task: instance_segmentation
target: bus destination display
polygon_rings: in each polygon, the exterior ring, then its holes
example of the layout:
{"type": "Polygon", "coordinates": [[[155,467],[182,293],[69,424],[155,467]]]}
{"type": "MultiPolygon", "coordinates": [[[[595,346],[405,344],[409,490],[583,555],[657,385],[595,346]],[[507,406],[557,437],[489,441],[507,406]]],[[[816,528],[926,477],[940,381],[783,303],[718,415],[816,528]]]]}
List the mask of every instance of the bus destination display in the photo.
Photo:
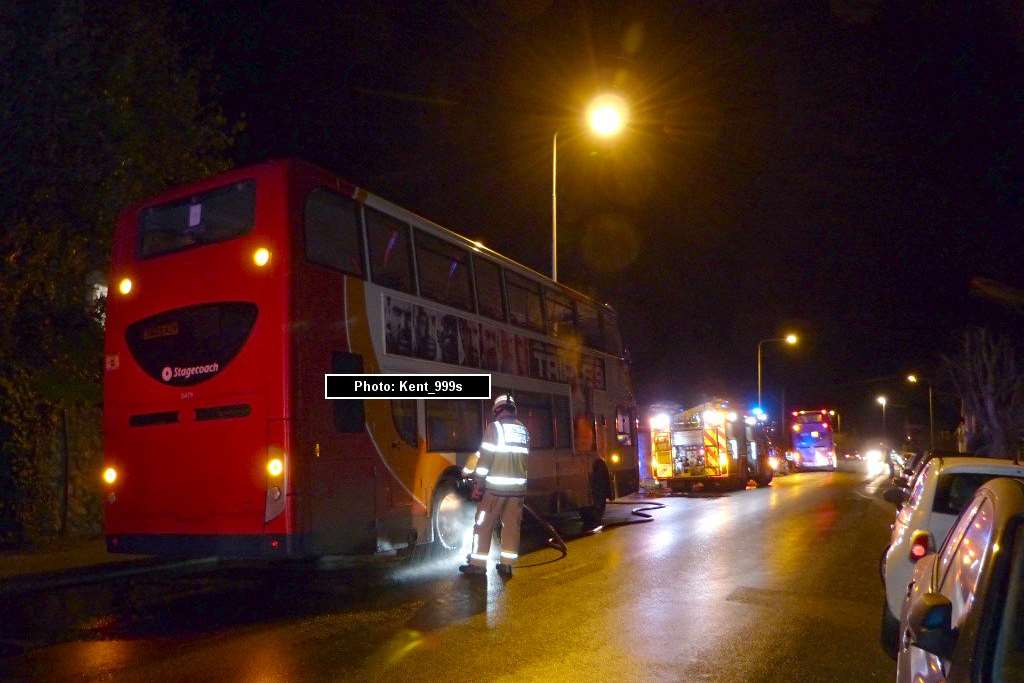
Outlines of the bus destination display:
{"type": "Polygon", "coordinates": [[[491,376],[487,374],[433,374],[398,373],[394,374],[325,374],[325,399],[440,399],[447,398],[470,399],[491,399],[491,376]]]}

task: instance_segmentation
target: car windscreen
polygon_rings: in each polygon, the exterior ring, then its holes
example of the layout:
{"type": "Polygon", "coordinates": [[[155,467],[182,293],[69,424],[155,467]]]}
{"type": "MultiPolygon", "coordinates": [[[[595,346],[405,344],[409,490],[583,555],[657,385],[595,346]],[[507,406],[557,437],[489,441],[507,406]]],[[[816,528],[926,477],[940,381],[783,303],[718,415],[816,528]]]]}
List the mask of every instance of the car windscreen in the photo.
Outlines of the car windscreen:
{"type": "Polygon", "coordinates": [[[177,251],[199,245],[227,240],[241,235],[249,231],[253,225],[255,216],[255,181],[245,180],[179,200],[145,208],[140,212],[139,233],[139,254],[141,259],[177,251]]]}
{"type": "Polygon", "coordinates": [[[940,475],[936,483],[936,489],[932,511],[942,514],[959,515],[971,500],[979,487],[991,479],[1007,475],[999,473],[945,473],[940,475]]]}

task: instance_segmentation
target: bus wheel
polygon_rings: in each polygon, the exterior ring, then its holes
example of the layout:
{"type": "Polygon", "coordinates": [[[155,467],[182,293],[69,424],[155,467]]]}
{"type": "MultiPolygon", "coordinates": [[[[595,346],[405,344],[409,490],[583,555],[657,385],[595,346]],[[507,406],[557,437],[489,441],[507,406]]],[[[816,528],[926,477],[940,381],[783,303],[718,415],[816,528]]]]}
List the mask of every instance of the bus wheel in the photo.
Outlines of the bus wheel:
{"type": "Polygon", "coordinates": [[[459,551],[463,546],[472,529],[476,504],[468,500],[459,489],[456,479],[446,477],[440,481],[434,492],[431,519],[433,538],[431,555],[446,556],[459,551]]]}
{"type": "Polygon", "coordinates": [[[773,478],[773,473],[769,468],[767,471],[762,473],[756,480],[756,485],[761,488],[769,486],[773,478]]]}
{"type": "Polygon", "coordinates": [[[607,472],[603,467],[597,467],[591,477],[591,492],[593,505],[580,508],[580,517],[585,529],[591,529],[600,525],[605,512],[609,489],[610,491],[607,472]]]}

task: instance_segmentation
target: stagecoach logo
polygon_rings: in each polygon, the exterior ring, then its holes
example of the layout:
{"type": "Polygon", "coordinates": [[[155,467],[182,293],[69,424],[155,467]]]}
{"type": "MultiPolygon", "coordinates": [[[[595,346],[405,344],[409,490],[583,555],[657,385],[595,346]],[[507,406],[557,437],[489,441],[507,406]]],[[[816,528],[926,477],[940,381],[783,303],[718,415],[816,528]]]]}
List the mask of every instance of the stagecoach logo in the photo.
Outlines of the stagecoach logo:
{"type": "Polygon", "coordinates": [[[186,367],[175,367],[165,366],[161,372],[162,381],[169,382],[175,379],[188,379],[194,376],[212,374],[219,372],[219,363],[214,362],[209,364],[186,367]]]}

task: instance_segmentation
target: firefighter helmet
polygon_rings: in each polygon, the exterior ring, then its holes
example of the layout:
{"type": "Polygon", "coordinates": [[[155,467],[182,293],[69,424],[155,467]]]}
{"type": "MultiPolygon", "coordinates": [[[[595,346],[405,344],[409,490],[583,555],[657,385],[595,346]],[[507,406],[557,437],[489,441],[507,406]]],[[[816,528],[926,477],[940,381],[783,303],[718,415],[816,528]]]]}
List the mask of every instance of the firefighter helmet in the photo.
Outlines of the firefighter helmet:
{"type": "Polygon", "coordinates": [[[509,410],[514,413],[516,410],[516,405],[514,400],[510,394],[503,394],[497,397],[493,405],[493,413],[496,415],[503,410],[509,410]]]}

